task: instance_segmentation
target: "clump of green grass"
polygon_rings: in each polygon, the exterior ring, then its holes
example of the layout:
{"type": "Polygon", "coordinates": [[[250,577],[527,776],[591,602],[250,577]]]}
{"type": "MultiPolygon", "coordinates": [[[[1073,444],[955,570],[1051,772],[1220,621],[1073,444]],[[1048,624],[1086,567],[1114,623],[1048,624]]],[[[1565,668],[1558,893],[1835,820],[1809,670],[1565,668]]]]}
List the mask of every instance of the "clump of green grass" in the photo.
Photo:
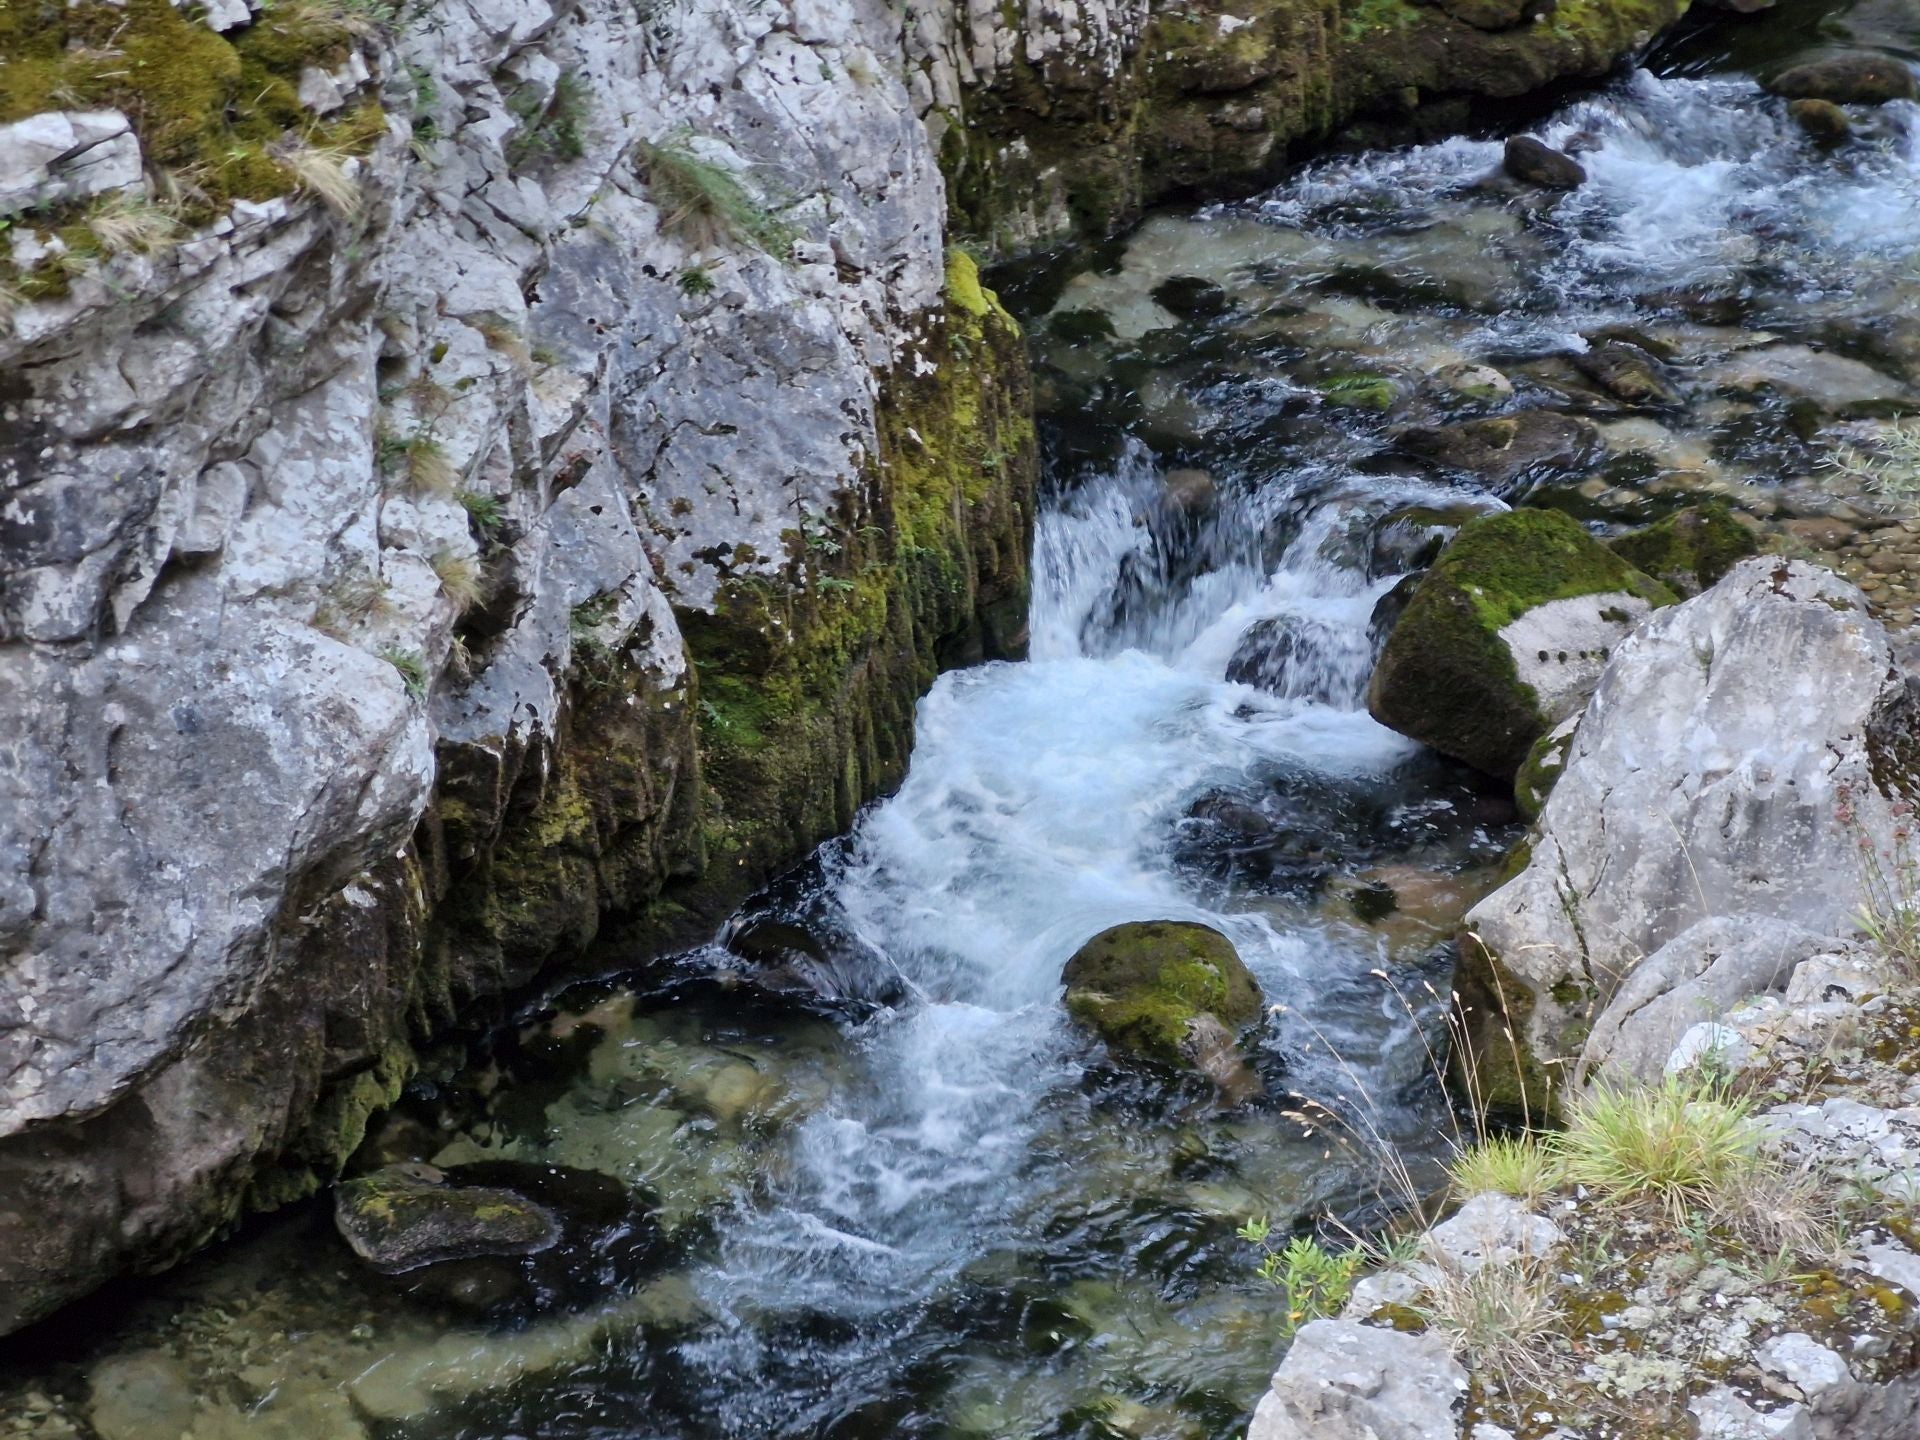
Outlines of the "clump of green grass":
{"type": "Polygon", "coordinates": [[[1495,1193],[1531,1200],[1550,1192],[1560,1183],[1560,1166],[1556,1157],[1534,1136],[1490,1136],[1460,1153],[1449,1168],[1456,1188],[1464,1195],[1495,1193]]]}
{"type": "Polygon", "coordinates": [[[693,297],[699,297],[711,294],[716,287],[710,271],[704,267],[696,266],[685,270],[679,273],[677,282],[683,293],[693,297]]]}
{"type": "Polygon", "coordinates": [[[455,492],[455,497],[466,511],[473,527],[483,540],[491,541],[497,534],[504,521],[504,505],[498,497],[468,488],[461,488],[455,492]]]}
{"type": "Polygon", "coordinates": [[[784,260],[798,236],[794,228],[781,220],[749,190],[738,173],[697,153],[688,135],[640,146],[640,156],[663,229],[677,233],[699,248],[707,248],[728,240],[751,245],[784,260]]]}
{"type": "Polygon", "coordinates": [[[1733,1098],[1696,1079],[1673,1075],[1655,1086],[1619,1088],[1600,1083],[1572,1101],[1567,1129],[1547,1142],[1567,1181],[1587,1188],[1604,1202],[1654,1202],[1676,1220],[1720,1202],[1770,1172],[1748,1102],[1733,1098]]]}
{"type": "Polygon", "coordinates": [[[417,651],[404,650],[393,646],[387,646],[378,651],[379,658],[387,661],[399,673],[408,696],[415,699],[423,699],[427,692],[429,679],[424,659],[417,651]]]}
{"type": "Polygon", "coordinates": [[[587,118],[589,92],[584,82],[573,72],[561,72],[549,93],[534,85],[524,85],[507,97],[507,108],[520,122],[504,148],[510,166],[516,167],[532,159],[578,159],[584,152],[584,124],[587,118]]]}
{"type": "Polygon", "coordinates": [[[1412,1307],[1431,1329],[1445,1337],[1451,1347],[1510,1394],[1529,1385],[1544,1371],[1543,1344],[1561,1328],[1564,1322],[1555,1268],[1542,1258],[1527,1258],[1510,1263],[1484,1265],[1471,1272],[1449,1266],[1433,1266],[1422,1295],[1412,1307]]]}

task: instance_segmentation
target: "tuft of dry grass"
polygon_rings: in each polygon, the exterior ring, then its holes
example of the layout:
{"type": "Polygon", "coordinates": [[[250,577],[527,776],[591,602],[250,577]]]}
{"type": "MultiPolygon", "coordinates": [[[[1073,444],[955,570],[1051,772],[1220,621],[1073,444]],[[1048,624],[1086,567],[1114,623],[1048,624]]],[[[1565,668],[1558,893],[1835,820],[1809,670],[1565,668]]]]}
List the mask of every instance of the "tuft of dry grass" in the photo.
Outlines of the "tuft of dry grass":
{"type": "Polygon", "coordinates": [[[1545,1373],[1545,1341],[1565,1326],[1555,1268],[1544,1259],[1531,1257],[1504,1264],[1486,1264],[1470,1273],[1452,1265],[1431,1266],[1423,1294],[1413,1307],[1429,1328],[1445,1336],[1454,1351],[1509,1393],[1536,1387],[1545,1373]]]}
{"type": "Polygon", "coordinates": [[[118,194],[97,204],[86,214],[84,223],[105,255],[129,253],[155,255],[169,248],[179,239],[181,227],[176,217],[165,208],[146,200],[118,194]]]}
{"type": "Polygon", "coordinates": [[[485,600],[486,589],[480,568],[473,559],[443,548],[432,555],[430,563],[443,591],[458,610],[463,613],[485,600]]]}
{"type": "Polygon", "coordinates": [[[439,442],[425,432],[417,432],[403,443],[403,451],[407,467],[409,483],[417,493],[438,495],[452,495],[461,477],[444,448],[439,442]]]}
{"type": "Polygon", "coordinates": [[[280,161],[293,175],[300,188],[318,199],[342,219],[351,219],[359,213],[363,200],[360,184],[348,173],[347,165],[354,157],[344,150],[298,144],[281,155],[280,161]]]}

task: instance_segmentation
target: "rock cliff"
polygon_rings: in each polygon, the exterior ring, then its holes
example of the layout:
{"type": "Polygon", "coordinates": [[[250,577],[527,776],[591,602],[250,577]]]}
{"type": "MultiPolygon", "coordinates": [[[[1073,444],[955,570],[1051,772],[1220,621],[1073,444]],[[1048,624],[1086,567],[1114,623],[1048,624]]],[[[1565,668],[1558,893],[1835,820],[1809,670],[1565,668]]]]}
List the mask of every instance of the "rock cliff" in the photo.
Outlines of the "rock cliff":
{"type": "Polygon", "coordinates": [[[1680,0],[1567,0],[1548,22],[1366,0],[1251,0],[1163,9],[1140,0],[969,0],[453,0],[392,11],[371,0],[34,3],[0,14],[0,493],[0,1333],[29,1322],[121,1268],[166,1265],[246,1214],[323,1184],[420,1064],[417,1049],[465,1006],[609,941],[639,956],[706,931],[749,886],[840,827],[905,766],[914,699],[941,666],[1019,652],[1035,463],[1019,331],[946,237],[949,184],[972,231],[1003,250],[1116,225],[1154,196],[1246,186],[1344,117],[1385,110],[1427,124],[1563,74],[1593,74],[1681,7],[1680,0]]]}

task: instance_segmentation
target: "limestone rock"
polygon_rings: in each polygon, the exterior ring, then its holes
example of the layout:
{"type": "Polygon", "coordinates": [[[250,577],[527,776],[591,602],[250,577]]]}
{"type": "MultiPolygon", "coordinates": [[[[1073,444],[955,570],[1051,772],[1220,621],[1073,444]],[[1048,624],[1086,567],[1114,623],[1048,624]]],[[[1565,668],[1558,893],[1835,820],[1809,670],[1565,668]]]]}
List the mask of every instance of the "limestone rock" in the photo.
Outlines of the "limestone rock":
{"type": "MultiPolygon", "coordinates": [[[[1579,1056],[1589,1028],[1601,1019],[1639,965],[1704,920],[1733,917],[1825,936],[1850,934],[1862,902],[1860,846],[1895,855],[1916,709],[1885,634],[1853,587],[1818,566],[1761,556],[1741,561],[1712,590],[1657,614],[1615,653],[1576,732],[1565,766],[1544,807],[1522,872],[1470,911],[1458,985],[1485,1081],[1512,1092],[1515,1061],[1501,1035],[1503,1005],[1520,1040],[1518,1063],[1538,1109],[1553,1076],[1579,1056]]],[[[1709,952],[1686,946],[1668,958],[1690,955],[1689,972],[1709,952]]]]}
{"type": "Polygon", "coordinates": [[[43,208],[142,185],[141,147],[126,116],[118,111],[101,111],[48,111],[0,126],[0,216],[30,208],[43,208]]]}
{"type": "Polygon", "coordinates": [[[1126,923],[1101,932],[1077,950],[1063,971],[1069,1015],[1101,1036],[1115,1054],[1137,1056],[1182,1068],[1200,1068],[1210,1058],[1218,1069],[1222,1031],[1229,1037],[1253,1023],[1261,1013],[1261,992],[1225,935],[1194,922],[1155,922],[1126,923]]]}
{"type": "Polygon", "coordinates": [[[1655,606],[1671,602],[1671,592],[1626,564],[1559,511],[1520,510],[1482,518],[1464,526],[1421,582],[1387,639],[1368,690],[1368,709],[1383,724],[1496,776],[1513,777],[1537,739],[1582,708],[1611,652],[1655,606]]]}
{"type": "Polygon", "coordinates": [[[1256,1410],[1246,1440],[1457,1440],[1468,1377],[1440,1336],[1431,1333],[1414,1335],[1343,1320],[1321,1319],[1302,1327],[1256,1410]]]}
{"type": "Polygon", "coordinates": [[[1716,1019],[1751,997],[1783,988],[1797,965],[1832,945],[1828,939],[1783,921],[1752,916],[1714,916],[1692,925],[1640,962],[1625,976],[1612,1000],[1594,1022],[1578,1062],[1577,1077],[1657,1082],[1684,1035],[1697,1023],[1716,1019]]]}
{"type": "Polygon", "coordinates": [[[1817,99],[1839,104],[1879,104],[1894,100],[1920,100],[1920,86],[1911,67],[1895,56],[1858,52],[1814,60],[1779,72],[1766,85],[1771,94],[1790,99],[1817,99]]]}
{"type": "Polygon", "coordinates": [[[1470,1197],[1452,1217],[1426,1233],[1422,1246],[1431,1262],[1465,1275],[1473,1274],[1489,1265],[1509,1265],[1525,1260],[1542,1260],[1564,1241],[1561,1231],[1551,1220],[1534,1213],[1526,1203],[1508,1195],[1485,1193],[1470,1197]]]}

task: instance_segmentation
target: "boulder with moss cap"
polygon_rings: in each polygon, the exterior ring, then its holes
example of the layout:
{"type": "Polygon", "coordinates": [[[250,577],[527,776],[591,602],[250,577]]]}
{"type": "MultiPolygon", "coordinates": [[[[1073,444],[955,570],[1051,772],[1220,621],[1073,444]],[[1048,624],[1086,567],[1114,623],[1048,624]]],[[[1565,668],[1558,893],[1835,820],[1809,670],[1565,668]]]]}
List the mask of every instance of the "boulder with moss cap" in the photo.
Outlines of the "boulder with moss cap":
{"type": "Polygon", "coordinates": [[[1260,1017],[1262,991],[1226,936],[1207,926],[1185,922],[1131,922],[1104,930],[1081,947],[1064,967],[1065,1003],[1072,1018],[1099,1034],[1116,1056],[1141,1058],[1206,1074],[1225,1085],[1240,1067],[1231,1053],[1233,1037],[1260,1017]]]}
{"type": "Polygon", "coordinates": [[[1712,500],[1675,512],[1656,523],[1609,541],[1608,547],[1633,566],[1683,594],[1697,594],[1715,584],[1736,562],[1758,552],[1756,535],[1736,519],[1725,501],[1712,500]]]}
{"type": "Polygon", "coordinates": [[[1369,710],[1379,722],[1493,775],[1512,778],[1537,739],[1584,706],[1612,650],[1653,608],[1673,602],[1674,594],[1590,537],[1578,523],[1557,511],[1519,510],[1475,520],[1463,527],[1419,585],[1388,638],[1369,688],[1369,710]]]}

